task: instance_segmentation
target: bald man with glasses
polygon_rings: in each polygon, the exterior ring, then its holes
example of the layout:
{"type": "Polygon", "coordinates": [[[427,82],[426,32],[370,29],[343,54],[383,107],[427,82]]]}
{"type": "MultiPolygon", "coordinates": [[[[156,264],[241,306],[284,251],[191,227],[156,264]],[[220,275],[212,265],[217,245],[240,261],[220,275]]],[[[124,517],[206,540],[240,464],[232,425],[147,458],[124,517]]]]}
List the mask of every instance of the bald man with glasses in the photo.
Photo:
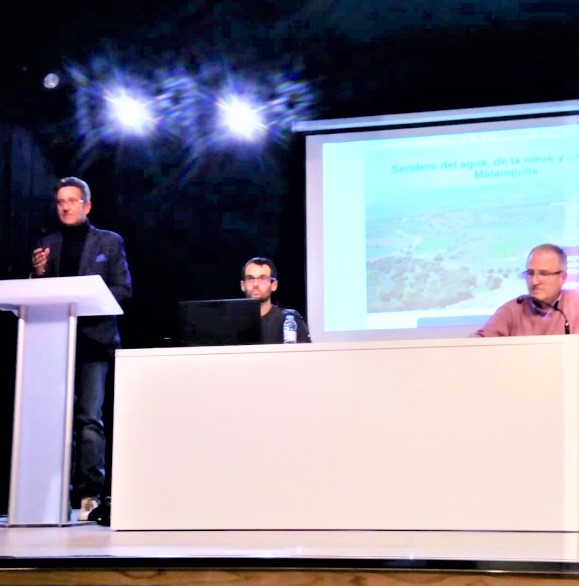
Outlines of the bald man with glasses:
{"type": "Polygon", "coordinates": [[[546,243],[534,247],[528,255],[526,269],[522,274],[526,281],[528,294],[520,296],[507,302],[497,309],[494,315],[472,336],[479,337],[579,334],[579,292],[563,288],[567,278],[567,257],[565,251],[557,245],[546,243]]]}

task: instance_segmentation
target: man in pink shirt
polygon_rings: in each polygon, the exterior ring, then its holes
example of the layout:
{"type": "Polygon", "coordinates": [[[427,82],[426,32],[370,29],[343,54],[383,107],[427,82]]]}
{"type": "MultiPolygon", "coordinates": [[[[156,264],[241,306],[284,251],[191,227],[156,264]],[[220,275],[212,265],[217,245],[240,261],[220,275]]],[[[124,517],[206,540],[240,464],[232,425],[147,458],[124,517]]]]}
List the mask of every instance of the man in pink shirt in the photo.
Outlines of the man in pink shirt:
{"type": "Polygon", "coordinates": [[[492,317],[477,331],[472,335],[479,337],[572,334],[579,333],[579,292],[572,290],[562,289],[567,277],[567,258],[565,252],[558,246],[546,243],[534,247],[528,255],[526,269],[523,273],[527,283],[528,294],[511,300],[499,307],[492,317]]]}

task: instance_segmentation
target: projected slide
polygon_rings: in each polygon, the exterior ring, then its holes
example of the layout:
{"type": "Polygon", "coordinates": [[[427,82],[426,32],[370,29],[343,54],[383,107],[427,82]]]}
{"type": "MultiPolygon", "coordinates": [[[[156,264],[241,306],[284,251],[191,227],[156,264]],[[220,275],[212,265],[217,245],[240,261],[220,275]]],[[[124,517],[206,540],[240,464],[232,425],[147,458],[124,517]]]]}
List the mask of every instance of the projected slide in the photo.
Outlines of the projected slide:
{"type": "Polygon", "coordinates": [[[365,176],[373,179],[365,187],[367,298],[368,312],[432,309],[446,309],[446,315],[453,316],[457,308],[470,308],[476,313],[486,313],[521,291],[520,273],[528,250],[540,239],[573,246],[577,244],[577,206],[579,129],[575,126],[552,127],[403,139],[388,141],[364,154],[365,176]]]}
{"type": "Polygon", "coordinates": [[[311,137],[320,143],[319,161],[323,203],[320,216],[323,235],[319,257],[323,261],[324,277],[319,296],[323,301],[323,332],[437,329],[442,338],[444,327],[461,326],[465,334],[480,325],[504,302],[527,291],[521,275],[530,248],[547,241],[563,246],[570,258],[567,288],[577,288],[579,279],[577,261],[579,238],[579,128],[577,116],[454,124],[443,126],[361,132],[311,137]]]}

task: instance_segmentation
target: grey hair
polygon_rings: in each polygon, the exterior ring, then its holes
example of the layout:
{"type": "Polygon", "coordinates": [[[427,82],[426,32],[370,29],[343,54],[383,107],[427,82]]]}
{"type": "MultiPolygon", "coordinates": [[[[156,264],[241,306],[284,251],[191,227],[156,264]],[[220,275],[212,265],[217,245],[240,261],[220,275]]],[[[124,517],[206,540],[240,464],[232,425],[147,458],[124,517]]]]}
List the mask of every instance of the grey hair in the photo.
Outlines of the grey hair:
{"type": "Polygon", "coordinates": [[[55,193],[61,188],[71,186],[78,188],[82,194],[82,198],[84,202],[91,202],[91,192],[89,187],[87,183],[83,180],[76,177],[71,176],[62,178],[58,181],[55,189],[55,193]]]}
{"type": "Polygon", "coordinates": [[[567,269],[567,256],[564,250],[560,247],[554,244],[548,243],[544,243],[534,247],[529,253],[527,259],[527,263],[535,252],[541,251],[545,251],[552,252],[558,255],[560,262],[560,269],[566,271],[567,269]]]}

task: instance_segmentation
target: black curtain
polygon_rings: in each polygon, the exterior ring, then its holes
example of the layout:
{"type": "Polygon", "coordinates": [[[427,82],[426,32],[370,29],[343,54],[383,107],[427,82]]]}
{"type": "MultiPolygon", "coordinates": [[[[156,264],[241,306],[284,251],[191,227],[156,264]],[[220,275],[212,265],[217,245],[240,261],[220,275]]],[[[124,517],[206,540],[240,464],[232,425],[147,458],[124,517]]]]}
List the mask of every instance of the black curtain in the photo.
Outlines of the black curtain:
{"type": "MultiPolygon", "coordinates": [[[[50,204],[55,178],[52,168],[32,132],[8,122],[0,121],[0,279],[12,279],[27,278],[30,268],[30,253],[35,240],[43,228],[41,223],[47,216],[47,208],[50,204]]],[[[0,515],[7,513],[9,488],[11,445],[12,441],[17,321],[16,316],[9,311],[0,311],[0,347],[2,351],[0,368],[0,515]]]]}

